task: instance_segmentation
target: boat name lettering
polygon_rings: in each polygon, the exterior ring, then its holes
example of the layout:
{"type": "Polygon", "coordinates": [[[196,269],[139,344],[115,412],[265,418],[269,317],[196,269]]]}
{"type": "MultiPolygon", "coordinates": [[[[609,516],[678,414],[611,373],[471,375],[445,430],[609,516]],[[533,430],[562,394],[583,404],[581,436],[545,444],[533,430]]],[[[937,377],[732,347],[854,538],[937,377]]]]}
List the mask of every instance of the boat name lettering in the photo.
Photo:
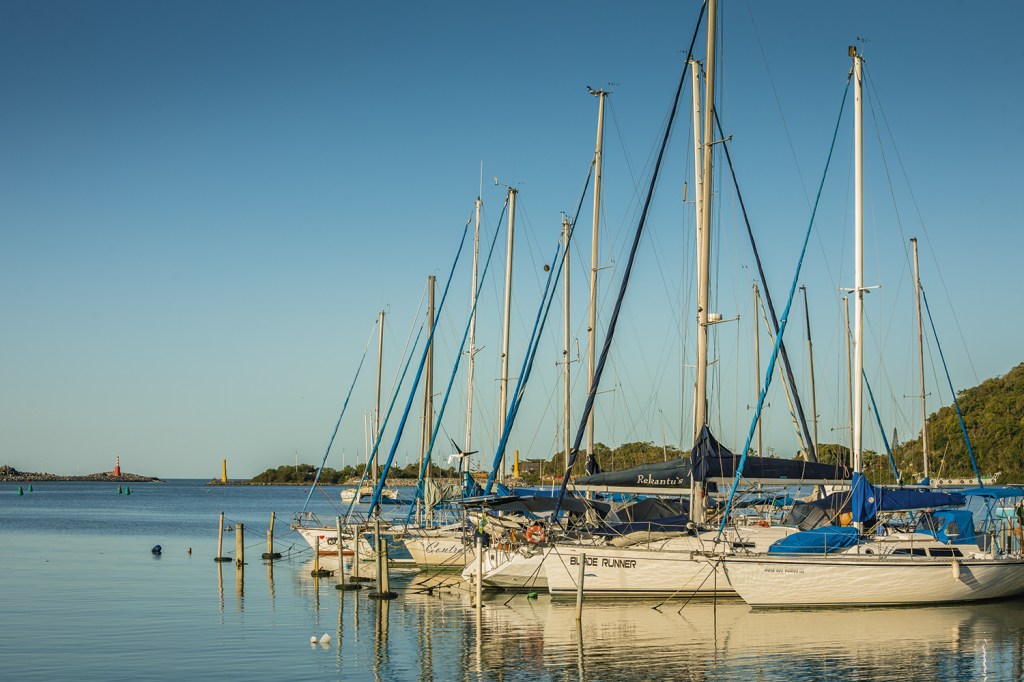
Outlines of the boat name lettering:
{"type": "Polygon", "coordinates": [[[656,479],[650,474],[645,475],[638,475],[636,482],[638,484],[665,486],[677,486],[686,483],[683,479],[676,477],[670,478],[656,479]]]}
{"type": "MultiPolygon", "coordinates": [[[[631,569],[635,568],[637,564],[637,560],[616,558],[600,558],[600,565],[597,557],[585,557],[585,566],[598,566],[610,568],[622,568],[631,569]]],[[[569,556],[569,565],[575,566],[579,566],[579,557],[575,556],[569,556]]]]}
{"type": "Polygon", "coordinates": [[[448,544],[443,544],[436,541],[426,543],[425,550],[429,552],[444,553],[460,553],[464,549],[460,546],[456,546],[448,544]]]}
{"type": "Polygon", "coordinates": [[[800,568],[792,568],[770,567],[765,567],[763,572],[770,573],[781,573],[796,574],[800,574],[804,573],[804,569],[800,568]]]}

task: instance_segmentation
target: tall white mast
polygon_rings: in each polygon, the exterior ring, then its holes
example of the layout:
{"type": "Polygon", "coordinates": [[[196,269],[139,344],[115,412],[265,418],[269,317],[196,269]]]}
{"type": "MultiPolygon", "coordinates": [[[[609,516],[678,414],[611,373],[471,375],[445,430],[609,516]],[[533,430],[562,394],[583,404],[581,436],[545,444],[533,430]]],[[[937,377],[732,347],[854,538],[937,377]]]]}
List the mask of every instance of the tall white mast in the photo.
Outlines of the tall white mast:
{"type": "MultiPolygon", "coordinates": [[[[381,392],[382,363],[383,347],[383,330],[385,313],[383,310],[379,312],[378,321],[378,356],[376,386],[376,398],[373,422],[373,435],[374,443],[380,437],[380,414],[381,392]]],[[[369,474],[375,486],[378,478],[379,467],[374,462],[373,471],[369,474]]]]}
{"type": "MultiPolygon", "coordinates": [[[[711,202],[712,174],[712,153],[711,146],[713,138],[716,35],[717,27],[717,0],[708,0],[707,43],[705,76],[704,118],[702,172],[702,204],[701,221],[698,227],[698,315],[694,436],[692,442],[696,443],[700,430],[707,422],[707,398],[708,317],[709,293],[711,202]]],[[[697,524],[705,521],[703,486],[694,480],[692,484],[691,505],[691,518],[697,524]]]]}
{"type": "Polygon", "coordinates": [[[818,422],[816,406],[816,393],[815,378],[813,356],[813,348],[806,286],[801,286],[800,288],[803,294],[808,352],[809,374],[811,389],[812,433],[813,442],[811,445],[811,452],[816,454],[818,450],[818,435],[817,426],[818,422]]]}
{"type": "Polygon", "coordinates": [[[717,19],[717,0],[708,0],[707,46],[705,78],[702,191],[702,214],[699,229],[698,276],[698,318],[696,383],[697,387],[694,442],[699,434],[699,430],[707,423],[707,399],[708,318],[709,296],[711,201],[712,177],[712,154],[714,111],[715,63],[717,19]]]}
{"type": "MultiPolygon", "coordinates": [[[[509,357],[511,298],[513,255],[515,208],[517,189],[508,187],[509,214],[504,306],[504,323],[502,349],[502,371],[500,383],[498,434],[504,433],[507,410],[507,401],[509,357]]],[[[504,460],[496,473],[496,477],[499,482],[504,480],[504,460]]]]}
{"type": "Polygon", "coordinates": [[[563,342],[563,419],[565,470],[569,469],[569,456],[571,444],[570,425],[570,359],[569,354],[571,337],[570,318],[570,270],[569,237],[569,221],[563,215],[562,228],[562,234],[564,246],[563,262],[564,276],[563,287],[564,291],[563,342]]]}
{"type": "MultiPolygon", "coordinates": [[[[482,201],[479,195],[475,202],[475,218],[474,251],[472,270],[471,299],[471,313],[467,373],[468,379],[465,440],[463,447],[465,452],[471,451],[472,422],[475,355],[476,306],[478,291],[478,265],[481,209],[482,201]]],[[[470,463],[466,462],[467,470],[470,463]]]]}
{"type": "MultiPolygon", "coordinates": [[[[863,268],[863,167],[862,72],[862,58],[854,46],[850,46],[849,53],[853,60],[853,73],[855,89],[855,126],[854,145],[855,167],[855,250],[854,349],[853,386],[854,390],[853,413],[853,468],[855,472],[862,472],[862,432],[863,352],[863,303],[864,293],[863,268]]],[[[862,524],[858,524],[859,531],[862,524]]]]}
{"type": "MultiPolygon", "coordinates": [[[[433,364],[434,336],[431,334],[427,352],[424,382],[424,392],[419,471],[424,471],[424,462],[426,458],[433,427],[433,364]]],[[[435,286],[436,278],[431,274],[428,278],[428,330],[432,333],[434,329],[435,303],[435,286]]],[[[421,497],[417,497],[417,521],[422,523],[423,519],[422,515],[425,500],[421,497]]],[[[430,473],[429,461],[427,465],[426,477],[429,478],[430,473]]]]}
{"type": "Polygon", "coordinates": [[[853,438],[853,386],[851,332],[849,302],[849,295],[843,298],[844,304],[844,313],[846,348],[847,390],[848,409],[847,422],[849,433],[849,447],[850,459],[849,464],[852,468],[853,438]]]}
{"type": "MultiPolygon", "coordinates": [[[[759,394],[762,379],[761,374],[760,354],[759,345],[759,323],[760,299],[758,285],[754,281],[753,286],[754,303],[753,322],[754,331],[755,375],[755,392],[759,394]]],[[[762,432],[762,422],[759,416],[757,427],[757,456],[761,458],[763,445],[762,432]]]]}
{"type": "MultiPolygon", "coordinates": [[[[602,90],[590,90],[591,94],[598,96],[599,106],[597,132],[594,161],[594,175],[595,179],[594,190],[591,259],[588,337],[588,394],[593,388],[596,360],[596,323],[597,281],[599,250],[599,233],[602,178],[602,156],[605,99],[608,93],[602,90]]],[[[592,456],[594,452],[594,409],[589,412],[587,424],[587,453],[592,456]]]]}
{"type": "MultiPolygon", "coordinates": [[[[691,59],[690,64],[691,71],[692,113],[694,144],[694,191],[696,252],[700,253],[700,238],[703,221],[703,156],[701,102],[700,89],[701,79],[700,62],[691,59]]],[[[694,435],[700,430],[696,421],[697,413],[694,407],[692,428],[694,435]]],[[[694,385],[694,405],[696,405],[696,385],[694,385]]],[[[700,285],[699,279],[697,285],[699,291],[700,285]]]]}
{"type": "Polygon", "coordinates": [[[918,347],[920,378],[920,387],[922,422],[922,443],[924,475],[925,480],[929,478],[929,461],[927,433],[927,417],[924,370],[921,295],[921,289],[919,275],[918,252],[917,238],[911,238],[913,248],[915,297],[916,302],[918,347]]]}

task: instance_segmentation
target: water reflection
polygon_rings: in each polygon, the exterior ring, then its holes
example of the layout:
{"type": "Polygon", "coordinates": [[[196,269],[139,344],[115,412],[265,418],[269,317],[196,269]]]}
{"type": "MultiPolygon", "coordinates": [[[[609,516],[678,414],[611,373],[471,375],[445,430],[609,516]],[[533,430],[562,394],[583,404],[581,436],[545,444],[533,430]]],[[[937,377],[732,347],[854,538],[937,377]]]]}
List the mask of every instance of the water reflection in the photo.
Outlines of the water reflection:
{"type": "Polygon", "coordinates": [[[580,628],[575,619],[575,604],[520,596],[505,604],[506,596],[486,600],[480,619],[468,593],[407,594],[395,607],[418,613],[419,679],[447,678],[564,679],[823,679],[879,680],[906,677],[917,679],[1021,679],[1024,627],[1019,616],[1021,601],[946,607],[800,611],[754,611],[739,600],[693,603],[681,610],[654,610],[654,603],[592,602],[586,603],[580,628]],[[458,622],[463,649],[458,656],[438,655],[438,633],[458,622]]]}

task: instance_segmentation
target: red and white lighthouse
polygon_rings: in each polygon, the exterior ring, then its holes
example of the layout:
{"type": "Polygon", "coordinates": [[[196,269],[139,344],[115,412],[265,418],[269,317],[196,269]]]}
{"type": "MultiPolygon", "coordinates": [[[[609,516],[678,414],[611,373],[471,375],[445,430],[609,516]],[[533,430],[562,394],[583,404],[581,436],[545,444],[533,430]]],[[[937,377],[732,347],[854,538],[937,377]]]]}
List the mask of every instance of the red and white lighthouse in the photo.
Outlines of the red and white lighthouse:
{"type": "Polygon", "coordinates": [[[119,460],[119,456],[116,456],[115,466],[113,472],[113,477],[120,477],[121,475],[120,465],[119,460]]]}

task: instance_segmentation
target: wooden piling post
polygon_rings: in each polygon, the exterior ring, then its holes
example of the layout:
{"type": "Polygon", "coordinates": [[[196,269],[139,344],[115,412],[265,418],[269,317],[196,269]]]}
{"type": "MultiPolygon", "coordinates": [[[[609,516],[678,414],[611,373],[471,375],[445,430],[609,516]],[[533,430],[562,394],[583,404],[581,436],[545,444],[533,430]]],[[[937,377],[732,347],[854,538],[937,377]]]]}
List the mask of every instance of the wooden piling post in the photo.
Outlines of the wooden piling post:
{"type": "Polygon", "coordinates": [[[244,565],[244,524],[240,523],[235,523],[236,541],[236,563],[240,566],[244,565]]]}
{"type": "Polygon", "coordinates": [[[221,512],[219,518],[217,555],[215,557],[215,562],[222,562],[229,561],[230,557],[223,556],[223,540],[224,522],[225,516],[224,512],[221,512]]]}
{"type": "Polygon", "coordinates": [[[272,560],[281,558],[282,554],[274,552],[273,545],[273,535],[276,513],[272,511],[271,514],[269,530],[267,532],[267,551],[262,556],[263,559],[268,560],[272,560]]]}
{"type": "Polygon", "coordinates": [[[379,516],[375,519],[374,534],[374,539],[376,568],[377,590],[378,594],[383,592],[382,579],[383,572],[382,563],[382,553],[380,531],[380,521],[379,516]]]}
{"type": "Polygon", "coordinates": [[[339,590],[354,590],[363,588],[360,584],[351,582],[346,582],[344,559],[344,548],[342,538],[342,523],[341,516],[337,516],[336,526],[338,541],[337,543],[338,549],[340,580],[334,587],[339,590]]]}
{"type": "Polygon", "coordinates": [[[479,614],[482,609],[482,583],[483,561],[483,549],[482,538],[478,532],[475,539],[476,559],[476,581],[475,585],[476,591],[476,607],[479,614]]]}
{"type": "Polygon", "coordinates": [[[586,554],[582,554],[580,558],[580,564],[578,574],[578,579],[576,601],[576,611],[575,616],[577,622],[581,622],[583,601],[584,585],[586,561],[586,554]]]}
{"type": "Polygon", "coordinates": [[[390,586],[387,543],[383,540],[380,530],[380,520],[378,516],[375,520],[374,536],[378,572],[377,577],[377,591],[368,595],[372,598],[384,600],[389,600],[394,598],[398,595],[390,590],[390,586]]]}

